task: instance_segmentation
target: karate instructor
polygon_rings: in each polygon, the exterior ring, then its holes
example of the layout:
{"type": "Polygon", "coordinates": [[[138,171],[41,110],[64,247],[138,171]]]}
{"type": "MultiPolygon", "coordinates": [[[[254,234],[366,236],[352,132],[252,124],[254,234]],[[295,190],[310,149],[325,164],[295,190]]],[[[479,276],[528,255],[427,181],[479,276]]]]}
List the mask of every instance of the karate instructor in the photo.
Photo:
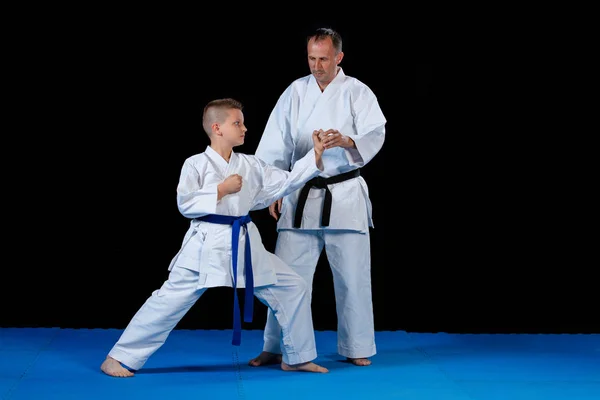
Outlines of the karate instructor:
{"type": "MultiPolygon", "coordinates": [[[[326,169],[300,189],[273,203],[268,211],[277,221],[278,234],[275,254],[306,280],[311,291],[313,278],[321,252],[325,249],[333,277],[338,325],[337,352],[356,366],[368,366],[376,352],[371,284],[370,228],[373,228],[372,209],[367,183],[359,171],[377,155],[384,143],[386,119],[372,90],[360,80],[345,74],[340,64],[343,60],[342,39],[339,33],[329,28],[319,28],[307,38],[307,59],[311,74],[294,80],[282,93],[270,115],[255,154],[264,161],[287,171],[313,147],[312,133],[318,131],[328,151],[323,154],[326,169]]],[[[264,335],[263,351],[249,362],[252,367],[281,362],[280,327],[269,309],[264,335]]]]}

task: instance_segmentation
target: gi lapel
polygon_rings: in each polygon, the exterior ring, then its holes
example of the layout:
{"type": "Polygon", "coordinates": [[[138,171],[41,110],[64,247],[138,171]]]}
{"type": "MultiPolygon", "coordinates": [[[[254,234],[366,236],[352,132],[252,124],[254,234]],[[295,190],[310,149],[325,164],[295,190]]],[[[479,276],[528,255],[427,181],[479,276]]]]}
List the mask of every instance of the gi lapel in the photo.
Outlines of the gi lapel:
{"type": "Polygon", "coordinates": [[[303,98],[300,102],[300,108],[298,116],[298,122],[297,126],[301,132],[305,129],[302,129],[311,116],[319,100],[323,96],[319,86],[314,77],[311,74],[308,78],[306,91],[303,98]]]}
{"type": "Polygon", "coordinates": [[[316,129],[324,129],[337,128],[332,126],[315,126],[322,120],[321,115],[331,110],[328,103],[334,99],[339,92],[345,79],[345,75],[341,67],[339,72],[330,84],[326,88],[322,93],[314,76],[310,75],[307,85],[307,92],[301,107],[299,118],[299,131],[307,131],[311,132],[316,129]]]}
{"type": "MultiPolygon", "coordinates": [[[[228,173],[230,163],[228,163],[214,150],[209,146],[208,146],[205,152],[209,161],[214,169],[219,175],[221,179],[225,179],[228,176],[227,171],[228,173]]],[[[233,160],[233,153],[232,158],[233,160]]]]}

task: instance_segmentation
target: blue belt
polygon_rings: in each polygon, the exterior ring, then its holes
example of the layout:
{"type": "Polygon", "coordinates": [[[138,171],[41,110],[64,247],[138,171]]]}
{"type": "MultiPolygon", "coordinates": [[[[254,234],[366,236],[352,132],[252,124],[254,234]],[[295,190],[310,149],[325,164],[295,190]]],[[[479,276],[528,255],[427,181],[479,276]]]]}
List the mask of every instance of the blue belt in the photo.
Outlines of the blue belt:
{"type": "Polygon", "coordinates": [[[252,221],[249,215],[241,216],[240,217],[223,215],[211,214],[196,219],[211,223],[232,225],[232,251],[233,273],[234,305],[233,326],[234,324],[232,345],[240,346],[241,340],[241,327],[239,299],[237,293],[237,270],[238,256],[239,236],[242,225],[246,228],[245,261],[245,272],[246,282],[244,308],[244,322],[252,322],[253,314],[254,292],[253,275],[251,257],[250,239],[248,233],[247,224],[252,221]]]}

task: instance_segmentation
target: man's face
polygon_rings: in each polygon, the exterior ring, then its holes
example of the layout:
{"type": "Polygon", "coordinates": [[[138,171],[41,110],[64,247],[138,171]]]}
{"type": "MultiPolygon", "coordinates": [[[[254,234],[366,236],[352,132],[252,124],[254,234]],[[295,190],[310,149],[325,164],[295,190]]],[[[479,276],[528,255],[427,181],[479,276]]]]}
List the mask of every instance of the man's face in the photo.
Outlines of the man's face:
{"type": "Polygon", "coordinates": [[[331,38],[328,37],[317,41],[313,38],[309,40],[307,47],[309,69],[323,90],[335,77],[337,73],[337,67],[343,56],[343,52],[336,54],[331,38]]]}

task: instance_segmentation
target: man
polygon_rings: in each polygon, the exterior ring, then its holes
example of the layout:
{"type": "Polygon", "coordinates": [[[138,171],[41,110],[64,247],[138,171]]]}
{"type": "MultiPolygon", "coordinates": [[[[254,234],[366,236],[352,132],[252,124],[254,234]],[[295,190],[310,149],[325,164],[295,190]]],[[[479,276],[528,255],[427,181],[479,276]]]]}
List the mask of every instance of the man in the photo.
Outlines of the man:
{"type": "MultiPolygon", "coordinates": [[[[384,142],[386,121],[376,97],[369,87],[355,78],[346,75],[339,65],[344,57],[341,36],[333,29],[321,28],[307,38],[308,63],[311,74],[296,80],[289,85],[280,97],[271,113],[255,154],[267,163],[288,170],[312,148],[311,137],[315,132],[319,134],[327,151],[322,157],[326,162],[325,170],[302,189],[288,195],[269,206],[269,212],[277,221],[278,236],[274,253],[306,280],[312,294],[312,281],[320,254],[325,249],[333,277],[338,321],[338,353],[357,366],[371,365],[370,357],[376,354],[371,286],[370,228],[373,228],[372,209],[366,182],[359,172],[381,149],[384,142]]],[[[263,352],[248,363],[253,366],[280,362],[279,327],[273,315],[269,310],[265,330],[263,352]]]]}
{"type": "Polygon", "coordinates": [[[300,187],[323,170],[322,155],[324,148],[316,133],[313,137],[314,150],[307,153],[291,172],[268,165],[254,156],[233,152],[233,147],[243,145],[246,131],[241,103],[229,98],[212,101],[205,106],[203,114],[203,127],[210,139],[210,144],[204,152],[192,156],[185,160],[177,188],[177,205],[182,215],[191,220],[180,251],[171,262],[169,278],[159,290],[154,291],[130,322],[101,365],[101,370],[108,375],[116,377],[130,377],[135,374],[130,370],[139,370],[165,342],[170,332],[209,287],[228,286],[234,288],[234,345],[240,345],[241,325],[236,288],[245,288],[246,294],[244,320],[251,323],[253,295],[270,308],[283,328],[281,339],[284,343],[282,369],[286,371],[300,371],[326,373],[327,369],[312,362],[317,357],[310,305],[310,295],[305,281],[278,258],[264,248],[259,232],[249,217],[249,211],[265,208],[276,199],[300,187]]]}

